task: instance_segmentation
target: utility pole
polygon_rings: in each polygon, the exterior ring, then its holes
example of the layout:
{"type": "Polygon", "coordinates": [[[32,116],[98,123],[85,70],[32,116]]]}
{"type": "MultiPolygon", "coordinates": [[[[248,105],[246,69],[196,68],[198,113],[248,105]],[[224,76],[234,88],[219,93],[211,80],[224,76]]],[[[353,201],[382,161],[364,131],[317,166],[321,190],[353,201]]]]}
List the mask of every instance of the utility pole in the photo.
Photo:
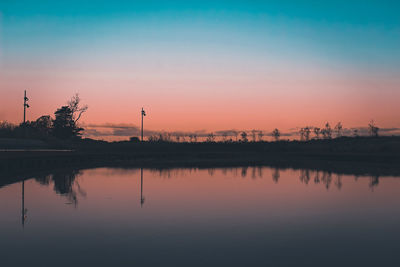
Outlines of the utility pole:
{"type": "Polygon", "coordinates": [[[146,114],[142,106],[141,115],[141,140],[143,143],[143,117],[147,115],[146,114]]]}
{"type": "Polygon", "coordinates": [[[26,95],[26,89],[24,92],[24,107],[23,122],[24,126],[26,122],[26,108],[29,108],[30,107],[28,103],[27,105],[27,101],[29,100],[26,95]]]}

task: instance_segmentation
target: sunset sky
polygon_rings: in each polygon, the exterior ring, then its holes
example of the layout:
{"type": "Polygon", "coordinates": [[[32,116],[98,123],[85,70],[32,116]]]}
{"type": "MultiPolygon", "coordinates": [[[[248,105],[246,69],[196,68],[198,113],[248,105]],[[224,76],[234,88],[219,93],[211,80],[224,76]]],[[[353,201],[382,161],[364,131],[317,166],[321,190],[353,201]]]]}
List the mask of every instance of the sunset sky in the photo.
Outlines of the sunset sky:
{"type": "Polygon", "coordinates": [[[308,125],[322,126],[327,120],[333,124],[339,121],[346,127],[366,126],[372,118],[381,127],[400,127],[400,4],[396,1],[299,1],[103,1],[61,0],[25,1],[0,0],[0,119],[16,123],[23,119],[23,91],[27,89],[31,107],[28,111],[28,119],[32,120],[42,115],[51,114],[77,92],[89,107],[81,121],[87,125],[140,125],[140,110],[143,105],[148,114],[145,123],[147,129],[173,131],[214,131],[232,129],[256,129],[270,131],[276,127],[284,131],[308,125]]]}

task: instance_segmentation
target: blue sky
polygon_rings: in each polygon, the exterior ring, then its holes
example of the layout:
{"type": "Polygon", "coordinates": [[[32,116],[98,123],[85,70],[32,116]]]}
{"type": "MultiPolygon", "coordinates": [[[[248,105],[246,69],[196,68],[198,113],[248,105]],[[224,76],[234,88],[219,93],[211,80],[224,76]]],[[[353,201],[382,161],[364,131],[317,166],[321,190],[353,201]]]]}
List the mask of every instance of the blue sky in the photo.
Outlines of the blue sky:
{"type": "Polygon", "coordinates": [[[303,56],[324,59],[367,67],[371,62],[382,68],[399,68],[400,53],[396,53],[400,45],[400,5],[398,1],[74,1],[11,1],[3,0],[0,5],[2,16],[2,37],[3,49],[10,53],[40,53],[51,52],[51,47],[66,45],[63,48],[79,53],[85,45],[90,46],[94,42],[99,41],[99,48],[102,44],[110,46],[133,42],[146,47],[165,45],[176,46],[180,44],[226,49],[227,46],[239,46],[235,52],[242,50],[244,57],[250,51],[256,54],[269,53],[268,49],[277,49],[277,53],[287,54],[291,57],[303,56]]]}
{"type": "MultiPolygon", "coordinates": [[[[93,114],[100,114],[96,107],[104,105],[103,100],[92,95],[99,90],[105,98],[116,97],[119,104],[125,101],[127,92],[156,106],[167,108],[162,102],[167,92],[179,100],[173,106],[183,105],[192,117],[205,105],[211,106],[210,111],[217,111],[222,100],[228,96],[231,107],[226,107],[226,114],[237,114],[237,103],[246,99],[249,109],[254,108],[255,113],[274,113],[275,103],[284,98],[287,103],[283,108],[292,112],[272,123],[288,122],[283,127],[296,126],[298,118],[295,102],[300,99],[310,107],[303,115],[321,113],[321,107],[317,103],[330,101],[321,116],[342,120],[357,108],[366,115],[363,122],[375,117],[388,124],[393,123],[393,114],[399,111],[393,99],[399,96],[400,72],[400,1],[158,1],[20,1],[0,0],[0,79],[0,90],[17,101],[20,88],[29,86],[38,95],[52,99],[64,99],[78,91],[92,102],[93,114]],[[274,103],[265,106],[259,99],[271,99],[274,103]],[[199,93],[215,95],[215,103],[199,93]],[[343,105],[343,113],[337,114],[337,105],[343,105]],[[369,110],[373,101],[379,101],[375,109],[369,110]],[[113,84],[113,94],[109,92],[108,84],[113,84]]],[[[230,122],[233,127],[262,127],[270,121],[260,118],[252,126],[244,119],[230,122]]],[[[0,111],[5,117],[16,112],[10,106],[10,111],[0,111]]],[[[97,116],[88,113],[88,121],[98,122],[97,116]]],[[[211,125],[198,126],[207,129],[221,124],[217,120],[211,125]]],[[[157,128],[164,127],[161,119],[153,125],[157,128]]],[[[357,117],[348,120],[350,125],[357,122],[357,117]]],[[[36,111],[38,115],[47,111],[43,108],[36,111]]],[[[121,122],[126,122],[128,117],[121,117],[121,122]]],[[[166,124],[182,127],[164,120],[166,124]]]]}

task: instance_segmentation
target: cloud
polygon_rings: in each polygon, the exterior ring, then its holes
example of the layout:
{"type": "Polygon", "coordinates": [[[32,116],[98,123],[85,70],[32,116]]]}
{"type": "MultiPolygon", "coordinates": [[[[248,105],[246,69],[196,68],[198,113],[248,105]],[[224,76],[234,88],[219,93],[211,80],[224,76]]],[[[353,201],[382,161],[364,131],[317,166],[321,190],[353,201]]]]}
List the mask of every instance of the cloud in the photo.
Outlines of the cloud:
{"type": "MultiPolygon", "coordinates": [[[[85,129],[84,135],[88,137],[100,137],[104,136],[104,137],[108,136],[125,137],[137,136],[141,134],[141,130],[138,126],[131,124],[118,124],[106,123],[104,124],[85,124],[81,126],[85,129]]],[[[144,130],[144,136],[148,136],[153,135],[157,132],[154,131],[144,130]]]]}
{"type": "MultiPolygon", "coordinates": [[[[85,136],[98,137],[105,136],[105,134],[104,132],[99,131],[95,129],[91,129],[85,128],[84,135],[85,136]]],[[[108,135],[108,134],[106,135],[107,137],[108,135]]]]}
{"type": "Polygon", "coordinates": [[[133,124],[127,124],[123,123],[121,124],[109,123],[105,123],[103,124],[85,124],[81,125],[84,127],[93,128],[109,128],[113,129],[118,128],[118,129],[125,128],[139,128],[139,127],[133,124]]]}

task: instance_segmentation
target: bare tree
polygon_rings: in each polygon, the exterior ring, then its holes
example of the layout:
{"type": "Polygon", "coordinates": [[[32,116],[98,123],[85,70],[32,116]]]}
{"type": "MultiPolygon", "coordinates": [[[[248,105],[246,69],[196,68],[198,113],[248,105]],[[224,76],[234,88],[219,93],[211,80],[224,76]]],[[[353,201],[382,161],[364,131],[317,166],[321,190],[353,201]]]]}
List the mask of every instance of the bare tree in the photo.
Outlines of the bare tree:
{"type": "Polygon", "coordinates": [[[318,139],[320,138],[321,129],[319,127],[315,127],[314,126],[313,131],[317,140],[318,139]]]}
{"type": "Polygon", "coordinates": [[[373,188],[379,185],[379,177],[381,176],[377,175],[374,175],[376,176],[372,176],[371,175],[370,180],[369,186],[371,190],[372,191],[375,189],[373,188]]]}
{"type": "Polygon", "coordinates": [[[81,106],[81,100],[78,93],[77,93],[67,102],[68,106],[72,113],[72,118],[76,124],[81,117],[83,113],[87,111],[88,107],[89,106],[85,105],[81,106]]]}
{"type": "Polygon", "coordinates": [[[275,183],[278,183],[280,176],[280,170],[277,168],[275,168],[272,172],[272,178],[275,183]]]}
{"type": "Polygon", "coordinates": [[[307,127],[304,128],[304,135],[305,141],[309,141],[310,140],[311,128],[307,126],[307,127]]]}
{"type": "Polygon", "coordinates": [[[343,184],[342,181],[342,177],[339,173],[336,178],[336,181],[333,183],[337,186],[338,190],[341,190],[343,184]]]}
{"type": "Polygon", "coordinates": [[[227,140],[227,136],[228,136],[226,132],[225,131],[222,135],[223,141],[226,142],[227,140]]]}
{"type": "Polygon", "coordinates": [[[251,132],[252,140],[254,143],[256,140],[256,134],[257,132],[254,128],[251,132]]]}
{"type": "Polygon", "coordinates": [[[272,131],[272,136],[274,137],[275,141],[279,141],[279,139],[281,135],[280,131],[276,128],[272,131]]]}
{"type": "Polygon", "coordinates": [[[311,132],[311,128],[307,126],[307,127],[302,128],[299,130],[300,140],[303,141],[309,141],[311,132]]]}
{"type": "Polygon", "coordinates": [[[324,139],[331,139],[332,137],[332,130],[328,121],[325,126],[326,127],[322,129],[321,132],[322,135],[324,139]]]}
{"type": "Polygon", "coordinates": [[[342,135],[342,131],[343,127],[341,123],[342,122],[338,122],[335,127],[334,130],[335,128],[336,135],[337,137],[341,137],[342,135]]]}
{"type": "Polygon", "coordinates": [[[244,130],[241,134],[242,140],[242,142],[247,142],[248,141],[247,136],[247,134],[244,130]]]}
{"type": "Polygon", "coordinates": [[[166,139],[169,143],[170,142],[172,141],[171,138],[171,133],[167,132],[165,133],[166,139]]]}
{"type": "Polygon", "coordinates": [[[215,135],[213,133],[209,133],[211,134],[208,134],[207,138],[207,142],[214,142],[215,138],[215,135]]]}
{"type": "Polygon", "coordinates": [[[235,136],[235,140],[237,143],[238,139],[238,134],[240,134],[236,131],[232,131],[233,136],[235,136]]]}
{"type": "Polygon", "coordinates": [[[258,133],[258,137],[260,142],[263,141],[263,137],[264,135],[262,131],[259,131],[258,133]]]}
{"type": "Polygon", "coordinates": [[[305,132],[304,128],[300,128],[299,133],[301,142],[302,141],[304,141],[305,137],[305,132]]]}
{"type": "Polygon", "coordinates": [[[379,130],[380,128],[376,126],[373,120],[372,119],[368,125],[369,127],[369,132],[370,136],[377,137],[378,137],[379,133],[379,130]]]}

